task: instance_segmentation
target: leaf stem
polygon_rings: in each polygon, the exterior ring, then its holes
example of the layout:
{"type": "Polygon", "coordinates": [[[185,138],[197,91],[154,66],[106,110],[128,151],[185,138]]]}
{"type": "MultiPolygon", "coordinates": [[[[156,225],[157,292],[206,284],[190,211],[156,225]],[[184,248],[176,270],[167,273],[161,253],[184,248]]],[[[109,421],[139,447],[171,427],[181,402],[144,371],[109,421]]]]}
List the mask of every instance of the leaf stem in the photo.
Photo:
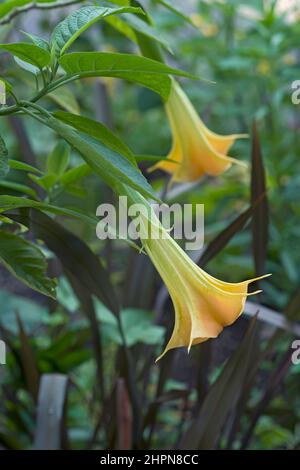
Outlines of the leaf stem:
{"type": "Polygon", "coordinates": [[[80,3],[84,0],[70,0],[72,1],[42,4],[32,3],[23,7],[20,7],[16,8],[2,20],[0,21],[0,25],[4,25],[10,23],[12,19],[22,13],[27,12],[34,9],[48,10],[57,8],[66,7],[75,4],[80,3]]]}
{"type": "Polygon", "coordinates": [[[21,107],[20,109],[26,114],[30,115],[33,118],[37,120],[43,124],[44,126],[46,123],[44,119],[43,119],[39,116],[25,107],[21,107]]]}
{"type": "Polygon", "coordinates": [[[41,114],[46,116],[47,117],[51,117],[51,114],[46,110],[40,106],[35,103],[28,101],[23,100],[19,102],[20,106],[24,109],[24,107],[31,107],[37,110],[41,114]]]}

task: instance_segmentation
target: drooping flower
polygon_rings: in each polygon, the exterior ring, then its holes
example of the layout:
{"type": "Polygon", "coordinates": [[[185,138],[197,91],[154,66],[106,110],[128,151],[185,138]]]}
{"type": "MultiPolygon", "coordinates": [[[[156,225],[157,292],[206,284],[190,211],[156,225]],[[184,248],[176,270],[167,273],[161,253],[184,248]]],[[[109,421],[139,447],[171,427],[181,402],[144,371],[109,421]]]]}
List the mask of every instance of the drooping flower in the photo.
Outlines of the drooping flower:
{"type": "Polygon", "coordinates": [[[134,200],[144,204],[148,211],[148,215],[142,214],[139,220],[140,231],[139,231],[143,246],[160,275],[166,286],[172,299],[175,311],[175,322],[173,332],[163,352],[157,360],[161,358],[168,350],[180,347],[187,347],[189,351],[192,346],[212,338],[216,338],[225,327],[235,322],[238,317],[242,314],[247,296],[257,294],[262,291],[248,292],[248,285],[256,280],[269,276],[267,275],[237,283],[230,283],[218,280],[196,265],[163,227],[148,202],[134,190],[129,191],[134,200]]]}
{"type": "Polygon", "coordinates": [[[247,296],[256,294],[262,291],[258,291],[248,294],[248,287],[251,282],[264,277],[248,280],[238,283],[231,283],[220,281],[207,273],[193,262],[169,235],[167,238],[154,240],[149,239],[144,241],[144,247],[162,278],[172,299],[175,311],[175,323],[172,335],[164,351],[158,359],[162,357],[168,350],[185,346],[190,350],[191,346],[205,341],[211,338],[216,338],[226,326],[231,325],[242,314],[247,296]]]}
{"type": "Polygon", "coordinates": [[[173,144],[171,150],[166,159],[159,162],[149,170],[160,169],[172,174],[172,181],[177,182],[189,182],[197,180],[205,174],[215,176],[225,172],[234,162],[245,167],[245,164],[227,155],[227,153],[237,138],[247,137],[243,134],[235,134],[224,136],[215,133],[208,129],[198,115],[191,102],[178,83],[172,79],[172,89],[168,100],[165,106],[169,120],[173,136],[173,144]]]}

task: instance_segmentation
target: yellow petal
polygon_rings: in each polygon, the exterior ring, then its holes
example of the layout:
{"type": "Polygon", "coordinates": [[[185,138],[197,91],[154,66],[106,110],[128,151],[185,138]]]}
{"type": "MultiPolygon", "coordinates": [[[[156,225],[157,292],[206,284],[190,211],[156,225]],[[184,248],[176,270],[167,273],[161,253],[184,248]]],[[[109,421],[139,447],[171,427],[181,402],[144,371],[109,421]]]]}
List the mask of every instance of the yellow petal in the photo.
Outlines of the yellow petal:
{"type": "Polygon", "coordinates": [[[163,160],[152,167],[150,171],[157,169],[161,169],[173,175],[172,180],[179,182],[187,182],[194,181],[205,175],[219,175],[228,169],[233,162],[243,165],[245,164],[226,155],[228,151],[237,138],[247,137],[244,135],[235,134],[226,136],[219,135],[209,130],[202,121],[196,112],[191,102],[177,83],[173,80],[171,93],[168,101],[166,105],[166,110],[172,131],[173,139],[172,149],[166,159],[174,162],[163,160]]]}
{"type": "Polygon", "coordinates": [[[191,346],[218,336],[225,327],[231,324],[242,314],[248,293],[248,287],[250,283],[265,276],[237,283],[228,283],[217,279],[207,273],[195,264],[169,235],[166,239],[166,233],[163,240],[144,240],[144,246],[166,285],[172,299],[175,311],[175,322],[172,335],[164,351],[157,360],[161,358],[168,350],[185,346],[189,350],[191,346]]]}

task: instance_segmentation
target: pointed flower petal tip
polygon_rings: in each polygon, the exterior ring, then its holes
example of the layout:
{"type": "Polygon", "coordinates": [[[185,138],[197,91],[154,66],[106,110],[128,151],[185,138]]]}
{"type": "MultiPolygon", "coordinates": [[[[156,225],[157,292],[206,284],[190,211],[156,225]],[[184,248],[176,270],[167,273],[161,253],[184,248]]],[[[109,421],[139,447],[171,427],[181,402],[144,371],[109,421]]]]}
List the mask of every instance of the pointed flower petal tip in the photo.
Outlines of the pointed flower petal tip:
{"type": "Polygon", "coordinates": [[[260,290],[255,291],[247,294],[247,296],[253,296],[263,292],[264,291],[260,289],[260,290]]]}
{"type": "Polygon", "coordinates": [[[244,162],[241,162],[228,156],[228,151],[237,139],[249,137],[245,134],[234,134],[225,136],[217,134],[208,129],[198,115],[190,101],[177,82],[173,79],[170,96],[166,104],[166,110],[169,120],[173,136],[173,144],[170,152],[167,158],[154,165],[150,170],[161,169],[173,175],[173,181],[180,182],[188,182],[195,181],[205,175],[215,176],[224,173],[233,163],[246,166],[244,162]]]}
{"type": "Polygon", "coordinates": [[[272,276],[272,273],[270,273],[263,275],[261,278],[261,279],[266,278],[272,276]]]}
{"type": "MultiPolygon", "coordinates": [[[[170,340],[162,353],[155,361],[156,363],[163,358],[166,353],[172,349],[186,346],[189,355],[192,346],[206,341],[218,337],[226,326],[228,326],[235,322],[243,312],[245,303],[247,297],[259,294],[263,290],[258,290],[248,294],[248,285],[253,282],[259,280],[269,277],[271,273],[238,283],[227,283],[216,279],[206,273],[197,266],[187,257],[185,266],[181,267],[185,272],[180,272],[185,278],[178,277],[177,281],[172,279],[173,286],[170,286],[166,279],[165,281],[173,301],[175,312],[175,326],[170,340]],[[195,271],[201,271],[203,279],[207,278],[208,286],[204,286],[198,278],[198,286],[193,282],[195,271]],[[181,292],[188,297],[178,299],[173,291],[181,292]],[[188,279],[192,282],[187,286],[184,279],[188,279]],[[240,290],[243,286],[244,291],[240,290]]],[[[168,251],[167,245],[165,246],[166,256],[172,256],[168,251]]],[[[161,252],[160,263],[164,263],[161,252]]],[[[182,250],[178,245],[177,250],[182,250]]],[[[178,267],[178,259],[176,262],[178,267]]]]}

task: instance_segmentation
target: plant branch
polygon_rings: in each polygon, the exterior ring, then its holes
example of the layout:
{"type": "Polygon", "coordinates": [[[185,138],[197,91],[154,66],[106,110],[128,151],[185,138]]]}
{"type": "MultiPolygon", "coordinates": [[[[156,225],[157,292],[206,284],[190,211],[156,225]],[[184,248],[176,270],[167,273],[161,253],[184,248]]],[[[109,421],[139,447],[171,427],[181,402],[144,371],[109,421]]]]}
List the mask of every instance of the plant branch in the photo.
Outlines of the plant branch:
{"type": "Polygon", "coordinates": [[[80,3],[84,0],[73,0],[66,2],[46,3],[42,4],[38,4],[33,2],[21,7],[14,9],[11,13],[4,17],[4,19],[0,20],[0,25],[2,25],[9,24],[12,20],[13,19],[20,14],[36,9],[37,10],[47,10],[66,7],[79,3],[80,3]]]}

